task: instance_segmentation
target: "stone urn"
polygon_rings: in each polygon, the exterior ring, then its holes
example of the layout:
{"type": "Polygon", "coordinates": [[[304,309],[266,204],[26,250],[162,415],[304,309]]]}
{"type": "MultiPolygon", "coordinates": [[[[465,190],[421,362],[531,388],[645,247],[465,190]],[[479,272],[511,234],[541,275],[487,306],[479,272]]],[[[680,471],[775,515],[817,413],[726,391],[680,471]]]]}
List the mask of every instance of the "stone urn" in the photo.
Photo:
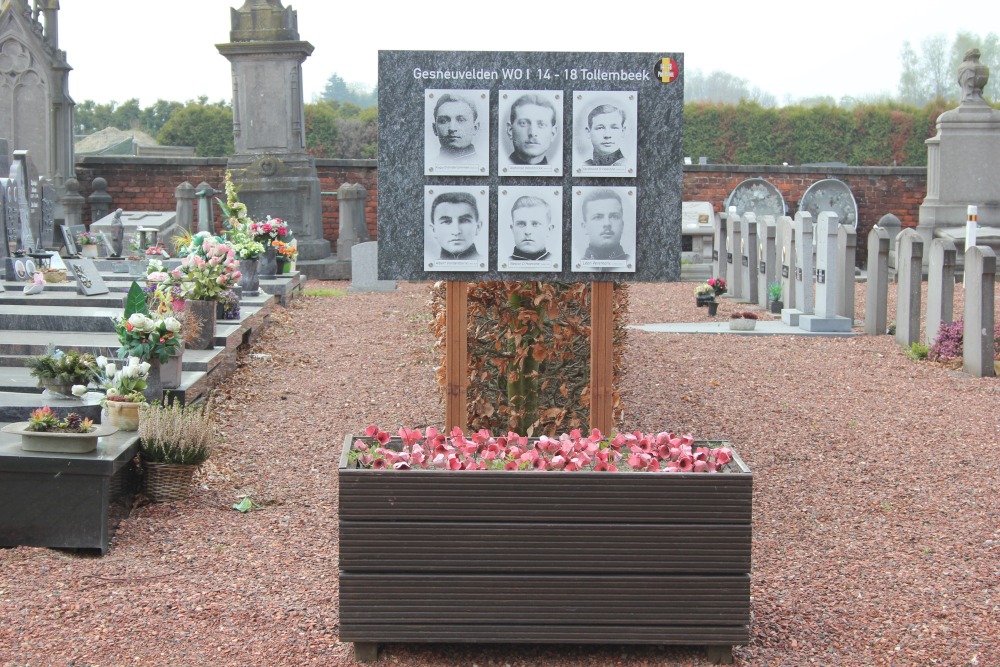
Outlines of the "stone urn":
{"type": "Polygon", "coordinates": [[[110,425],[114,426],[123,431],[137,431],[139,422],[139,409],[141,404],[137,402],[119,401],[109,399],[106,404],[110,425]]]}
{"type": "Polygon", "coordinates": [[[264,244],[266,246],[264,254],[259,259],[258,274],[260,278],[274,278],[277,269],[276,260],[276,249],[268,242],[264,244]]]}
{"type": "Polygon", "coordinates": [[[256,258],[254,259],[241,259],[239,263],[239,270],[241,274],[239,284],[242,289],[243,294],[249,296],[259,296],[259,272],[260,260],[256,258]]]}

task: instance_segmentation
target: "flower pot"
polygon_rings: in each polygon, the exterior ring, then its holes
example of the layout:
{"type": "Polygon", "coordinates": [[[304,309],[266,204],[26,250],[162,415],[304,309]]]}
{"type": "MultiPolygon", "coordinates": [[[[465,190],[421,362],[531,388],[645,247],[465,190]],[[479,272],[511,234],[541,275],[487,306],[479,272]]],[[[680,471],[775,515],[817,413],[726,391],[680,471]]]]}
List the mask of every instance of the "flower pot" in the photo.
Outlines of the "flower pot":
{"type": "Polygon", "coordinates": [[[749,331],[754,330],[758,320],[742,318],[734,318],[729,320],[729,326],[730,330],[739,331],[749,331]]]}
{"type": "Polygon", "coordinates": [[[110,425],[115,427],[119,430],[126,431],[137,431],[138,429],[140,403],[134,402],[113,401],[109,400],[106,404],[108,415],[110,425]]]}
{"type": "Polygon", "coordinates": [[[713,301],[708,302],[707,306],[708,308],[708,316],[716,316],[718,308],[719,303],[713,300],[713,301]]]}
{"type": "Polygon", "coordinates": [[[265,244],[266,248],[264,253],[259,259],[258,273],[260,278],[274,278],[276,271],[276,250],[269,241],[265,244]]]}
{"type": "Polygon", "coordinates": [[[214,345],[216,322],[216,312],[217,302],[213,300],[198,300],[188,299],[185,303],[185,309],[186,317],[201,324],[199,334],[195,339],[187,341],[186,345],[189,349],[202,350],[212,349],[214,345]]]}
{"type": "Polygon", "coordinates": [[[708,296],[696,296],[696,307],[705,307],[715,299],[710,295],[708,296]]]}
{"type": "Polygon", "coordinates": [[[98,246],[95,244],[80,245],[80,253],[82,257],[87,258],[98,258],[98,246]]]}
{"type": "Polygon", "coordinates": [[[185,464],[168,464],[143,460],[143,466],[145,473],[145,492],[155,502],[167,502],[186,498],[190,490],[192,478],[198,466],[185,464]]]}
{"type": "Polygon", "coordinates": [[[259,259],[241,259],[239,269],[241,273],[239,284],[243,291],[247,296],[259,296],[259,274],[258,276],[259,263],[259,259]]]}
{"type": "Polygon", "coordinates": [[[347,462],[353,438],[347,437],[339,467],[340,583],[340,640],[369,646],[382,642],[522,642],[527,633],[553,643],[643,643],[669,638],[669,643],[729,645],[749,642],[752,472],[734,455],[735,473],[566,472],[357,469],[347,462]],[[640,574],[621,564],[643,562],[655,552],[657,567],[640,574]],[[643,627],[632,633],[622,621],[641,617],[643,627]]]}
{"type": "Polygon", "coordinates": [[[773,300],[769,302],[769,309],[772,314],[780,314],[783,307],[783,302],[779,300],[777,301],[773,300]]]}
{"type": "Polygon", "coordinates": [[[290,264],[287,259],[282,256],[278,256],[276,259],[276,274],[279,275],[288,273],[288,271],[290,264]]]}
{"type": "Polygon", "coordinates": [[[162,389],[175,389],[180,388],[183,368],[183,352],[184,348],[179,346],[176,350],[174,354],[170,356],[166,362],[162,363],[156,360],[157,365],[159,365],[159,376],[162,389]]]}
{"type": "Polygon", "coordinates": [[[90,432],[81,433],[37,432],[28,430],[29,422],[17,422],[4,426],[1,430],[7,433],[17,434],[21,436],[21,448],[26,451],[64,453],[87,453],[96,450],[99,438],[109,435],[120,430],[112,425],[96,424],[90,432]]]}

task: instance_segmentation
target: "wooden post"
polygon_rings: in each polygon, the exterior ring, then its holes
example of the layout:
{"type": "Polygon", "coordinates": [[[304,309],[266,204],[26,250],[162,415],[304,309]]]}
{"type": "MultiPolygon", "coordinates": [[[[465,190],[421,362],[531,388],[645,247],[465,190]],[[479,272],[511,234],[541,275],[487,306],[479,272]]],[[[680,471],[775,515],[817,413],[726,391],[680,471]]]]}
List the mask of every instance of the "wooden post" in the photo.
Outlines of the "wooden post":
{"type": "Polygon", "coordinates": [[[593,281],[591,285],[591,343],[590,366],[590,427],[599,429],[603,434],[610,434],[613,424],[613,283],[593,281]]]}
{"type": "Polygon", "coordinates": [[[465,430],[467,426],[468,352],[467,336],[468,322],[468,282],[449,280],[446,284],[446,308],[445,405],[446,415],[445,424],[448,431],[457,426],[465,430]]]}

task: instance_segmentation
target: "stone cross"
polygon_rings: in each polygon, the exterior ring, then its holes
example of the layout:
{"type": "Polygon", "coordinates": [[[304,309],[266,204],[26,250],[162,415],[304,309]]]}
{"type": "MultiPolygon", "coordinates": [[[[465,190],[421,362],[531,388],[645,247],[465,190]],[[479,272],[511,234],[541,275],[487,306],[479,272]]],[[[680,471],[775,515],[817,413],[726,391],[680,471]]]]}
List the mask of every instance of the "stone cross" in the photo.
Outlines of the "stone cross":
{"type": "Polygon", "coordinates": [[[793,309],[782,309],[782,322],[789,326],[799,326],[799,316],[803,314],[813,314],[814,302],[813,279],[813,223],[811,214],[799,210],[794,217],[793,230],[795,253],[794,285],[795,305],[793,309]]]}
{"type": "Polygon", "coordinates": [[[777,258],[778,264],[777,279],[782,283],[782,291],[783,309],[795,309],[797,304],[795,299],[794,280],[795,252],[793,220],[787,216],[778,217],[776,235],[778,239],[777,251],[781,256],[777,258]]]}
{"type": "Polygon", "coordinates": [[[895,339],[899,345],[909,348],[912,343],[919,341],[921,291],[922,261],[924,251],[924,244],[921,235],[912,229],[907,229],[899,234],[899,248],[897,258],[897,310],[895,339]]]}
{"type": "Polygon", "coordinates": [[[925,341],[929,346],[936,339],[941,326],[953,322],[955,274],[957,254],[954,242],[948,239],[937,238],[931,241],[928,274],[928,294],[925,341]]]}
{"type": "Polygon", "coordinates": [[[728,285],[728,295],[738,299],[743,297],[742,272],[739,265],[739,255],[741,251],[742,227],[740,216],[735,212],[735,208],[731,207],[729,212],[726,263],[726,278],[728,285]]]}
{"type": "Polygon", "coordinates": [[[765,306],[768,302],[768,286],[775,281],[780,274],[776,272],[776,246],[775,242],[776,232],[776,223],[773,215],[763,215],[757,225],[758,241],[758,303],[765,306]]]}
{"type": "Polygon", "coordinates": [[[756,214],[748,212],[743,215],[741,223],[742,245],[741,255],[742,273],[741,277],[742,285],[742,299],[752,304],[758,304],[758,259],[757,226],[756,214]]]}
{"type": "Polygon", "coordinates": [[[857,241],[857,233],[853,226],[842,223],[837,231],[837,260],[841,283],[837,295],[837,314],[850,319],[853,327],[855,304],[855,272],[857,241]]]}
{"type": "Polygon", "coordinates": [[[821,211],[816,227],[815,314],[803,313],[799,319],[799,326],[803,329],[809,331],[838,332],[849,332],[853,320],[837,315],[837,297],[841,284],[838,273],[837,248],[837,237],[840,224],[838,214],[828,211],[821,211]]]}
{"type": "Polygon", "coordinates": [[[716,216],[713,225],[713,242],[712,265],[713,277],[725,277],[726,273],[727,237],[728,237],[727,226],[728,213],[722,213],[716,216]]]}
{"type": "Polygon", "coordinates": [[[964,317],[963,352],[963,371],[977,377],[990,377],[995,375],[994,358],[995,353],[994,330],[995,325],[994,302],[996,263],[996,255],[991,248],[984,246],[973,246],[966,251],[965,256],[966,287],[964,317]]]}
{"type": "Polygon", "coordinates": [[[876,225],[869,233],[867,242],[868,252],[865,317],[865,332],[870,335],[882,335],[886,333],[887,325],[888,265],[890,243],[889,232],[876,225]]]}

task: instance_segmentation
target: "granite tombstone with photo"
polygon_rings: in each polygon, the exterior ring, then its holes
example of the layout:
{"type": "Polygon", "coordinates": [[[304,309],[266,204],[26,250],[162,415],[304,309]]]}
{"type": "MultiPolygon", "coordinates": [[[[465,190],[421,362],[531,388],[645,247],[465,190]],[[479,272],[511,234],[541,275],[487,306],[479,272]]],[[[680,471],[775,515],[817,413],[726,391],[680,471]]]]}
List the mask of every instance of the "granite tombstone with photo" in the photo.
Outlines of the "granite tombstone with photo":
{"type": "Polygon", "coordinates": [[[427,128],[425,132],[425,175],[458,175],[471,176],[488,174],[490,124],[489,107],[489,90],[447,90],[435,89],[425,91],[425,111],[427,128]]]}
{"type": "Polygon", "coordinates": [[[500,188],[498,195],[498,262],[500,271],[545,272],[562,271],[562,188],[558,186],[511,186],[500,188]]]}
{"type": "Polygon", "coordinates": [[[561,91],[545,90],[522,91],[518,90],[500,90],[497,141],[500,147],[497,153],[499,176],[558,176],[562,174],[563,157],[561,136],[563,109],[563,95],[561,91]]]}

